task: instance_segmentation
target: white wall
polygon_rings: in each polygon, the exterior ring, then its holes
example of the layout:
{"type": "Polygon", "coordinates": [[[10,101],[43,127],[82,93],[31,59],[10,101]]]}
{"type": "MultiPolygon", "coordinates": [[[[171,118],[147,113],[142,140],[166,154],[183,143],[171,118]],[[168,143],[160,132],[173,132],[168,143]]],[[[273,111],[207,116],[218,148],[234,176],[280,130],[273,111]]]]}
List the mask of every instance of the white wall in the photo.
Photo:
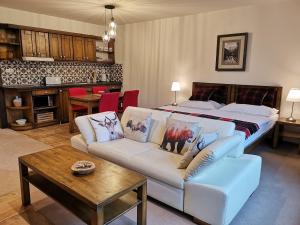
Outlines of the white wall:
{"type": "MultiPolygon", "coordinates": [[[[171,102],[174,95],[169,91],[172,80],[177,80],[181,82],[183,89],[180,93],[180,100],[187,98],[191,95],[192,81],[269,85],[283,85],[282,115],[287,115],[290,111],[291,104],[285,101],[288,90],[292,87],[300,87],[300,3],[295,1],[289,2],[239,8],[189,16],[158,20],[147,22],[125,25],[124,30],[124,48],[123,55],[125,88],[139,88],[142,92],[140,105],[153,107],[171,102]],[[250,36],[248,47],[247,72],[215,72],[216,41],[218,34],[238,33],[239,32],[249,32],[250,36]]],[[[300,118],[300,103],[295,107],[296,115],[300,118]]]]}

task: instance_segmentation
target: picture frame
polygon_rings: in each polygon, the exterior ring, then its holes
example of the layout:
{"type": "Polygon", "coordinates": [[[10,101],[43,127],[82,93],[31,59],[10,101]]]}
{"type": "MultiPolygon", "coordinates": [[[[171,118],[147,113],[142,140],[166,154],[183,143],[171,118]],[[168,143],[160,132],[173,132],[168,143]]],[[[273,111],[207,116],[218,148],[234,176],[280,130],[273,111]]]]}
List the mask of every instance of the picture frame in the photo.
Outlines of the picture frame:
{"type": "Polygon", "coordinates": [[[218,71],[246,71],[247,51],[248,37],[248,33],[237,33],[233,34],[217,35],[217,42],[216,63],[215,70],[218,71]]]}

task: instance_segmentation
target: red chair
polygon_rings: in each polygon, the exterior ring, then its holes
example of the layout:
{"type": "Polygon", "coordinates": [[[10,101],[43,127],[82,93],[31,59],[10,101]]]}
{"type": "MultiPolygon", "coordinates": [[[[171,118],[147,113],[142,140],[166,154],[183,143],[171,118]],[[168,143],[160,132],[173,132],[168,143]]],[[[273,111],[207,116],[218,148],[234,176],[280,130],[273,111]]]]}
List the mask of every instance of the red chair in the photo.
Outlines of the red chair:
{"type": "Polygon", "coordinates": [[[122,105],[120,109],[119,110],[120,113],[124,112],[127,107],[130,106],[137,107],[138,105],[138,100],[139,90],[132,90],[128,91],[125,91],[123,97],[122,105]]]}
{"type": "Polygon", "coordinates": [[[92,93],[95,94],[99,94],[105,92],[109,91],[108,90],[108,87],[106,86],[97,86],[92,88],[92,93]]]}
{"type": "MultiPolygon", "coordinates": [[[[69,96],[73,97],[74,96],[87,95],[87,92],[85,88],[68,88],[69,96]]],[[[72,105],[72,108],[73,118],[76,118],[78,114],[83,113],[85,111],[87,111],[87,107],[75,105],[72,105]]],[[[70,131],[71,133],[74,132],[74,124],[75,126],[74,119],[73,121],[69,121],[70,125],[70,131]]]]}
{"type": "Polygon", "coordinates": [[[103,93],[101,96],[99,104],[99,112],[113,111],[117,113],[118,111],[119,98],[120,92],[114,92],[110,93],[103,93]]]}
{"type": "MultiPolygon", "coordinates": [[[[87,95],[87,92],[85,88],[69,88],[69,96],[73,97],[74,96],[87,95]]],[[[83,106],[73,105],[72,106],[72,110],[74,111],[78,111],[87,110],[87,108],[83,106]]]]}

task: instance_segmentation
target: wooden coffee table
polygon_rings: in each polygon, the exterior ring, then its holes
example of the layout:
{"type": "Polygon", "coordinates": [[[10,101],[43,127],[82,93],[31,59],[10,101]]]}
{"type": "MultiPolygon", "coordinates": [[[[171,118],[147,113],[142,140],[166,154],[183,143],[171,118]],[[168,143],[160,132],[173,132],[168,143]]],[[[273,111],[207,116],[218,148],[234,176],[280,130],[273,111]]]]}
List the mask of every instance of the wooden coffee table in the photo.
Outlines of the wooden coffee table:
{"type": "Polygon", "coordinates": [[[29,182],[65,207],[85,222],[92,225],[101,225],[109,223],[131,209],[137,206],[137,225],[146,225],[147,195],[146,177],[135,172],[77,150],[68,146],[64,146],[32,154],[19,157],[19,165],[22,200],[23,206],[30,205],[30,195],[29,182]],[[94,162],[96,166],[96,170],[91,174],[84,176],[77,176],[73,175],[70,168],[72,164],[79,160],[88,160],[94,162]]]}

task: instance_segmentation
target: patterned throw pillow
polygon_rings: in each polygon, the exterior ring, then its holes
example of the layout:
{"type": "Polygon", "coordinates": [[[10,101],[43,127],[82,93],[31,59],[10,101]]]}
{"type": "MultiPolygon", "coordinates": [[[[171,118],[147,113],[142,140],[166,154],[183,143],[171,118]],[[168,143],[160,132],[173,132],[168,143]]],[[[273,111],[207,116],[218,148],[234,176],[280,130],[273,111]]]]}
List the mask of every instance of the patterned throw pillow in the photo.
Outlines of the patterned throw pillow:
{"type": "Polygon", "coordinates": [[[196,141],[200,131],[200,127],[198,127],[198,123],[188,122],[173,119],[169,119],[167,123],[167,125],[163,140],[161,145],[160,146],[161,149],[183,155],[195,142],[196,141]]]}
{"type": "Polygon", "coordinates": [[[187,167],[196,155],[200,152],[206,147],[212,143],[217,140],[218,136],[219,135],[215,132],[210,132],[212,133],[200,133],[200,134],[197,139],[195,145],[194,145],[190,148],[188,150],[183,156],[183,157],[179,163],[178,167],[176,168],[180,169],[184,169],[187,168],[187,167]]]}
{"type": "Polygon", "coordinates": [[[151,124],[151,119],[152,115],[151,113],[143,112],[138,112],[134,113],[131,113],[128,117],[128,119],[124,128],[124,133],[126,138],[140,142],[147,142],[148,137],[150,132],[151,124]]]}
{"type": "Polygon", "coordinates": [[[89,120],[91,124],[94,129],[96,136],[97,142],[104,142],[118,139],[125,138],[124,137],[121,125],[119,120],[115,112],[103,112],[105,113],[101,113],[95,114],[89,117],[89,120]]]}
{"type": "Polygon", "coordinates": [[[263,102],[268,93],[268,91],[266,90],[259,89],[243,88],[245,89],[240,89],[235,103],[242,104],[261,105],[262,105],[263,102]]]}

